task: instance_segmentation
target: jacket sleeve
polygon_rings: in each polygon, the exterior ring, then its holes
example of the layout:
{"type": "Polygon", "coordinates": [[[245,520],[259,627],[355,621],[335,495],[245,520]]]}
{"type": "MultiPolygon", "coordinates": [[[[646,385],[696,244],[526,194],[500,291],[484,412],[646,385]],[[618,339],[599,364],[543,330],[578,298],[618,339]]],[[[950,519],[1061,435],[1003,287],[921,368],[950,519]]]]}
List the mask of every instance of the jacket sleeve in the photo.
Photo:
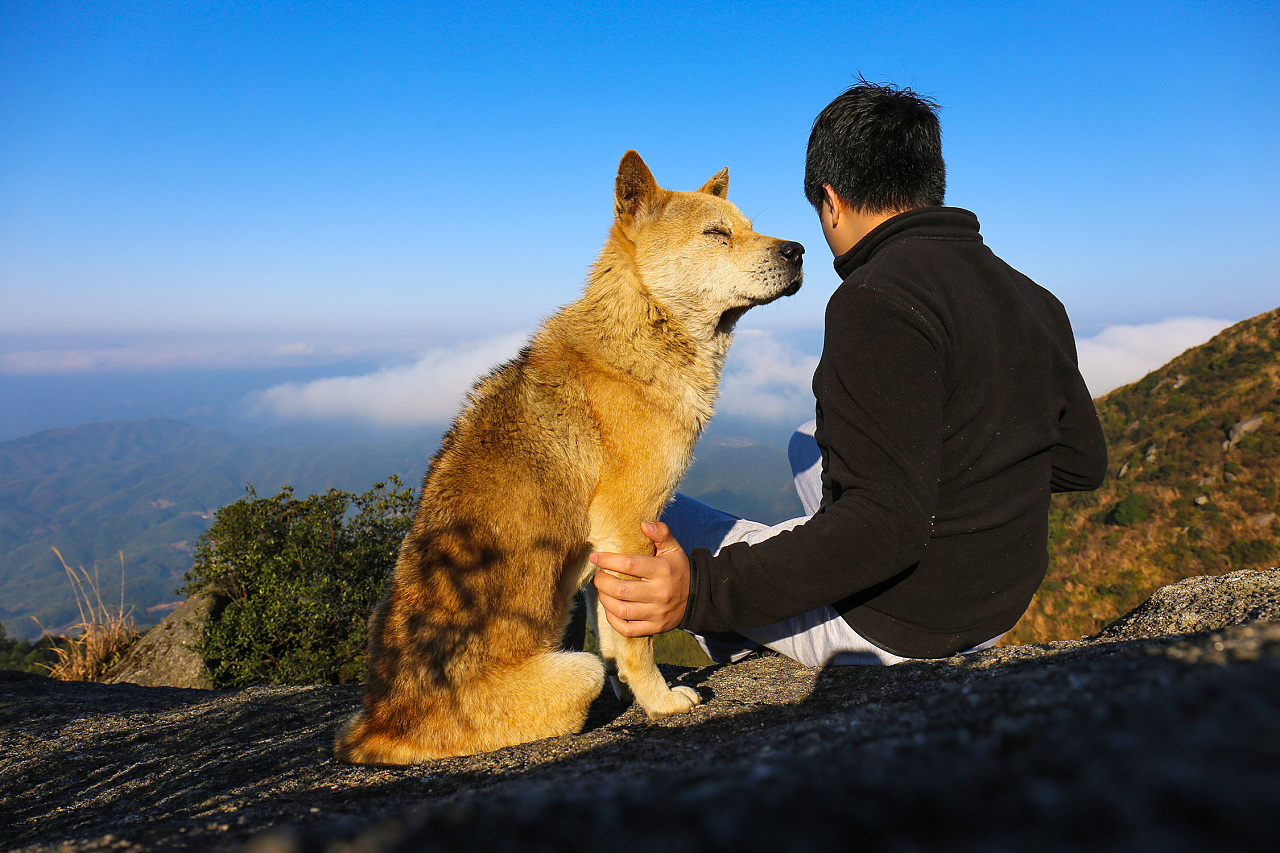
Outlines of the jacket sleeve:
{"type": "Polygon", "coordinates": [[[702,548],[692,552],[690,598],[682,627],[701,632],[746,629],[776,622],[868,589],[909,569],[921,559],[930,536],[937,499],[943,396],[942,369],[937,337],[921,313],[880,292],[854,287],[847,293],[838,292],[828,307],[823,355],[813,381],[825,437],[824,489],[830,494],[822,509],[804,524],[762,542],[731,544],[714,556],[702,548]]]}
{"type": "Polygon", "coordinates": [[[1078,368],[1078,360],[1074,337],[1065,309],[1058,302],[1059,324],[1062,347],[1069,353],[1070,367],[1064,371],[1062,402],[1058,420],[1059,441],[1051,451],[1052,475],[1051,473],[1051,492],[1087,491],[1099,488],[1105,477],[1108,460],[1108,454],[1105,439],[1093,401],[1078,368]]]}

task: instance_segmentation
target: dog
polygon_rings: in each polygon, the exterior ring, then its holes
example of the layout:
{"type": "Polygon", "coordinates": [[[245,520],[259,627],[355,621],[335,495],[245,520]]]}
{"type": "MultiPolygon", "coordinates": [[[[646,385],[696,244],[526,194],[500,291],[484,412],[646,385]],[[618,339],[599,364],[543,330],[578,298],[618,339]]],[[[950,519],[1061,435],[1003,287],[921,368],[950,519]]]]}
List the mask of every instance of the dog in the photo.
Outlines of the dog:
{"type": "Polygon", "coordinates": [[[370,619],[364,704],[337,737],[335,755],[345,762],[394,766],[470,754],[579,731],[607,673],[654,719],[687,712],[701,700],[689,686],[668,687],[653,660],[652,641],[619,636],[597,609],[589,557],[592,552],[654,553],[639,524],[658,517],[687,469],[696,440],[709,420],[735,323],[747,309],[796,292],[802,283],[802,245],[761,235],[727,198],[728,170],[724,168],[693,193],[663,190],[636,151],[627,151],[618,166],[613,224],[581,297],[546,320],[519,355],[477,382],[425,474],[411,529],[402,545],[387,592],[370,619]],[[558,650],[574,596],[585,584],[602,655],[558,650]]]}

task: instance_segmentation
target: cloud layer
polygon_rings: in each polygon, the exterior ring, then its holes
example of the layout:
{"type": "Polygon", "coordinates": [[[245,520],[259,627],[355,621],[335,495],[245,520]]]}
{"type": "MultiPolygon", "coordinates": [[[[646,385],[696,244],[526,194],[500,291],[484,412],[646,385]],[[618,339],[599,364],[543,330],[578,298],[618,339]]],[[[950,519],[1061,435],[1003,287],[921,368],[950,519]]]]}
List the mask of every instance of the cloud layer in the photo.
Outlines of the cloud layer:
{"type": "MultiPolygon", "coordinates": [[[[247,401],[255,412],[286,420],[324,420],[357,421],[395,427],[448,423],[456,415],[465,395],[476,380],[498,364],[514,356],[526,340],[524,333],[476,342],[458,348],[442,348],[429,351],[411,364],[380,370],[376,373],[278,385],[252,394],[247,401]]],[[[813,400],[808,386],[818,358],[779,341],[766,331],[742,331],[728,359],[716,411],[768,420],[806,420],[812,417],[813,400]]]]}
{"type": "Polygon", "coordinates": [[[514,356],[527,337],[521,333],[477,342],[450,349],[441,348],[429,351],[409,365],[386,368],[370,374],[322,379],[304,383],[286,383],[253,393],[247,401],[256,412],[288,420],[332,420],[366,422],[382,426],[409,426],[446,423],[455,416],[465,395],[475,381],[497,364],[514,356]]]}
{"type": "Polygon", "coordinates": [[[769,332],[748,330],[739,333],[727,361],[716,409],[721,413],[770,420],[785,420],[799,423],[813,418],[814,402],[811,390],[812,376],[818,362],[817,354],[808,354],[773,337],[769,332]]]}
{"type": "Polygon", "coordinates": [[[1079,340],[1077,345],[1080,368],[1092,395],[1096,398],[1118,387],[1136,381],[1188,349],[1202,344],[1233,323],[1226,320],[1197,317],[1180,317],[1149,324],[1111,326],[1091,338],[1079,340]]]}
{"type": "MultiPolygon", "coordinates": [[[[516,353],[527,336],[521,333],[428,352],[409,365],[387,368],[369,374],[278,385],[252,394],[248,401],[256,412],[287,420],[339,420],[397,427],[448,423],[454,416],[475,380],[516,353]]],[[[727,362],[716,411],[740,417],[799,423],[812,417],[811,377],[818,360],[817,353],[807,353],[762,330],[741,331],[727,362]]],[[[1081,370],[1094,397],[1142,377],[1187,349],[1205,342],[1231,323],[1225,320],[1182,316],[1151,324],[1111,326],[1095,336],[1077,341],[1081,370]]]]}

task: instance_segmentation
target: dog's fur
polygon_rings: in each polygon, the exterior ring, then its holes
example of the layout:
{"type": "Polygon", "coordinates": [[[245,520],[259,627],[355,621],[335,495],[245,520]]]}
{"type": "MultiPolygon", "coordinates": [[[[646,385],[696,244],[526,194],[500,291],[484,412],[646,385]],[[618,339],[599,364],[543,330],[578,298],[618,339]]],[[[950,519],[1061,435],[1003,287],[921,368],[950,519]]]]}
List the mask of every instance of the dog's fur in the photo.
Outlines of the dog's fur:
{"type": "MultiPolygon", "coordinates": [[[[687,467],[696,439],[709,419],[735,321],[748,309],[799,289],[802,246],[755,233],[749,221],[726,199],[728,172],[723,169],[696,192],[663,191],[634,150],[621,160],[615,187],[615,221],[581,298],[549,318],[519,356],[479,381],[426,473],[411,532],[404,541],[388,592],[371,618],[365,703],[337,738],[336,755],[347,762],[398,765],[467,754],[578,731],[605,678],[605,667],[595,655],[557,650],[574,594],[585,584],[595,610],[590,552],[653,553],[639,522],[657,518],[687,467]]],[[[651,639],[623,639],[599,613],[596,619],[604,662],[653,719],[687,711],[701,700],[690,687],[669,689],[653,661],[651,639]]]]}

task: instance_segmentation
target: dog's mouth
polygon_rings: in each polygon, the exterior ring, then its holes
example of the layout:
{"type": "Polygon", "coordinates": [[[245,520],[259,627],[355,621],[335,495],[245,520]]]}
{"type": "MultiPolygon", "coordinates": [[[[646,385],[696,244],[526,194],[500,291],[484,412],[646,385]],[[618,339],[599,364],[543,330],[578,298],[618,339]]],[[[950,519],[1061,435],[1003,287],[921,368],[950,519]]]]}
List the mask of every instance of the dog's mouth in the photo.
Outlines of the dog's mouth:
{"type": "Polygon", "coordinates": [[[730,309],[726,311],[721,315],[716,327],[717,333],[721,335],[727,335],[733,332],[737,322],[742,316],[751,306],[730,309]]]}
{"type": "Polygon", "coordinates": [[[802,281],[802,276],[797,275],[781,292],[781,296],[791,296],[797,293],[801,289],[802,281]]]}

